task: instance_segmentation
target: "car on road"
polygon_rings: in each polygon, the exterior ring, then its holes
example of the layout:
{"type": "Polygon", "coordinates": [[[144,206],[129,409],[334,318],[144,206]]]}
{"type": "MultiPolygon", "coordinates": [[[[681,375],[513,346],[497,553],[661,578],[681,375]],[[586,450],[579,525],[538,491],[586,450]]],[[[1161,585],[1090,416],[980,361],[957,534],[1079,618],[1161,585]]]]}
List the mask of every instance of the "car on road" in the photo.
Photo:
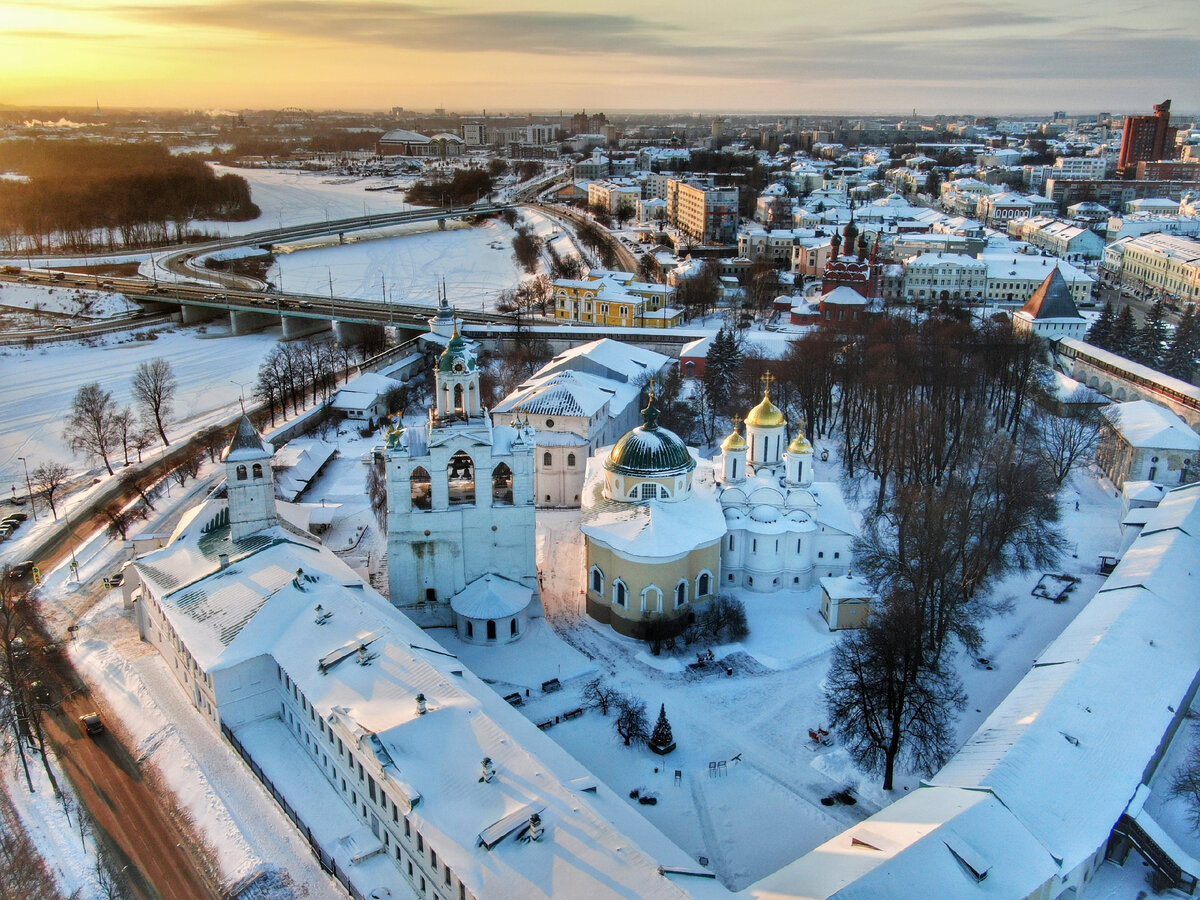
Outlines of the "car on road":
{"type": "Polygon", "coordinates": [[[27,560],[12,565],[9,570],[10,577],[18,579],[23,579],[32,574],[35,564],[33,560],[27,560]]]}
{"type": "Polygon", "coordinates": [[[79,721],[81,726],[88,736],[94,737],[102,734],[106,729],[97,712],[90,712],[79,717],[79,721]]]}
{"type": "Polygon", "coordinates": [[[65,325],[59,325],[54,327],[53,331],[56,333],[70,332],[70,327],[65,325]]]}
{"type": "Polygon", "coordinates": [[[28,514],[21,512],[16,512],[5,517],[5,521],[9,520],[13,520],[21,522],[27,521],[28,517],[28,514]]]}

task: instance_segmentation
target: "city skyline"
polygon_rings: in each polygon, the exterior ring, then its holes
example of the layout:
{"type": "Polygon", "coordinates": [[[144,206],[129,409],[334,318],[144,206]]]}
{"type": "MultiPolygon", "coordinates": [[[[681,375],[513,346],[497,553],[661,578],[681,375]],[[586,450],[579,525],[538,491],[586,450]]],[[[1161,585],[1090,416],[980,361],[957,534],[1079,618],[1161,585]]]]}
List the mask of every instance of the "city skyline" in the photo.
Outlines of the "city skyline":
{"type": "Polygon", "coordinates": [[[7,0],[0,7],[6,26],[0,65],[0,105],[26,106],[237,108],[300,107],[358,109],[591,109],[715,111],[735,109],[863,113],[957,110],[998,114],[1072,109],[1126,111],[1171,96],[1179,113],[1200,108],[1200,88],[1184,76],[1200,53],[1200,7],[1186,0],[1166,0],[1134,7],[1111,0],[1064,2],[1049,8],[1022,1],[998,11],[939,3],[903,4],[881,0],[850,9],[772,1],[730,17],[728,6],[711,2],[645,7],[618,0],[601,12],[564,10],[549,0],[496,4],[465,0],[454,6],[369,0],[220,0],[109,2],[7,0]]]}

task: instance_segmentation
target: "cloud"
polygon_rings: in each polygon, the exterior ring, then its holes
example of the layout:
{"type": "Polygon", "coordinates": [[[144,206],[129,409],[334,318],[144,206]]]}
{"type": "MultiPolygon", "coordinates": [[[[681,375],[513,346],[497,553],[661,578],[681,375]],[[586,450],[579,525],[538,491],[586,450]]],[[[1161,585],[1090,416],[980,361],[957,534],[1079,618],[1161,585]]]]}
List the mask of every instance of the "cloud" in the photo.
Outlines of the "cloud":
{"type": "Polygon", "coordinates": [[[395,49],[474,54],[496,51],[549,55],[697,55],[725,53],[729,48],[675,43],[669,39],[679,28],[630,14],[583,12],[496,10],[473,11],[460,7],[432,8],[409,3],[380,3],[367,0],[248,0],[241,2],[124,5],[111,8],[120,15],[156,24],[180,27],[214,27],[271,36],[381,46],[395,49]]]}

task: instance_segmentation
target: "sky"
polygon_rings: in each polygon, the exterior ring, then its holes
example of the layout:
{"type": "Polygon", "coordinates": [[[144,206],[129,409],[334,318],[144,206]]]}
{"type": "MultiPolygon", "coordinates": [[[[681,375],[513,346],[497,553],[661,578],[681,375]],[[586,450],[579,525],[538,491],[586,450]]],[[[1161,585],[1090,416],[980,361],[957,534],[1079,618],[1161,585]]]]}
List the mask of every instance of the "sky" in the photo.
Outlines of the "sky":
{"type": "Polygon", "coordinates": [[[0,104],[22,106],[359,109],[368,110],[444,108],[461,112],[613,110],[832,112],[1004,113],[1141,111],[1168,97],[1177,112],[1200,111],[1200,2],[1191,0],[973,0],[859,0],[855,3],[772,0],[736,4],[727,0],[607,0],[603,3],[555,0],[0,0],[0,104]]]}

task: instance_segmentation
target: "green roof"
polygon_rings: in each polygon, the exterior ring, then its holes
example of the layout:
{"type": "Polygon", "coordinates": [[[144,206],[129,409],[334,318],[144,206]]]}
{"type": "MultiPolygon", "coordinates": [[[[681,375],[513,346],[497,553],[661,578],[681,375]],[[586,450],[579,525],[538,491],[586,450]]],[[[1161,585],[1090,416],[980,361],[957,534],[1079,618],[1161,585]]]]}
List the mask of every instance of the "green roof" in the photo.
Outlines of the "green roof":
{"type": "Polygon", "coordinates": [[[614,446],[604,464],[606,468],[619,474],[637,477],[660,477],[680,474],[694,470],[697,465],[683,440],[670,430],[657,426],[658,410],[652,394],[647,407],[643,411],[644,424],[626,433],[614,446]]]}

